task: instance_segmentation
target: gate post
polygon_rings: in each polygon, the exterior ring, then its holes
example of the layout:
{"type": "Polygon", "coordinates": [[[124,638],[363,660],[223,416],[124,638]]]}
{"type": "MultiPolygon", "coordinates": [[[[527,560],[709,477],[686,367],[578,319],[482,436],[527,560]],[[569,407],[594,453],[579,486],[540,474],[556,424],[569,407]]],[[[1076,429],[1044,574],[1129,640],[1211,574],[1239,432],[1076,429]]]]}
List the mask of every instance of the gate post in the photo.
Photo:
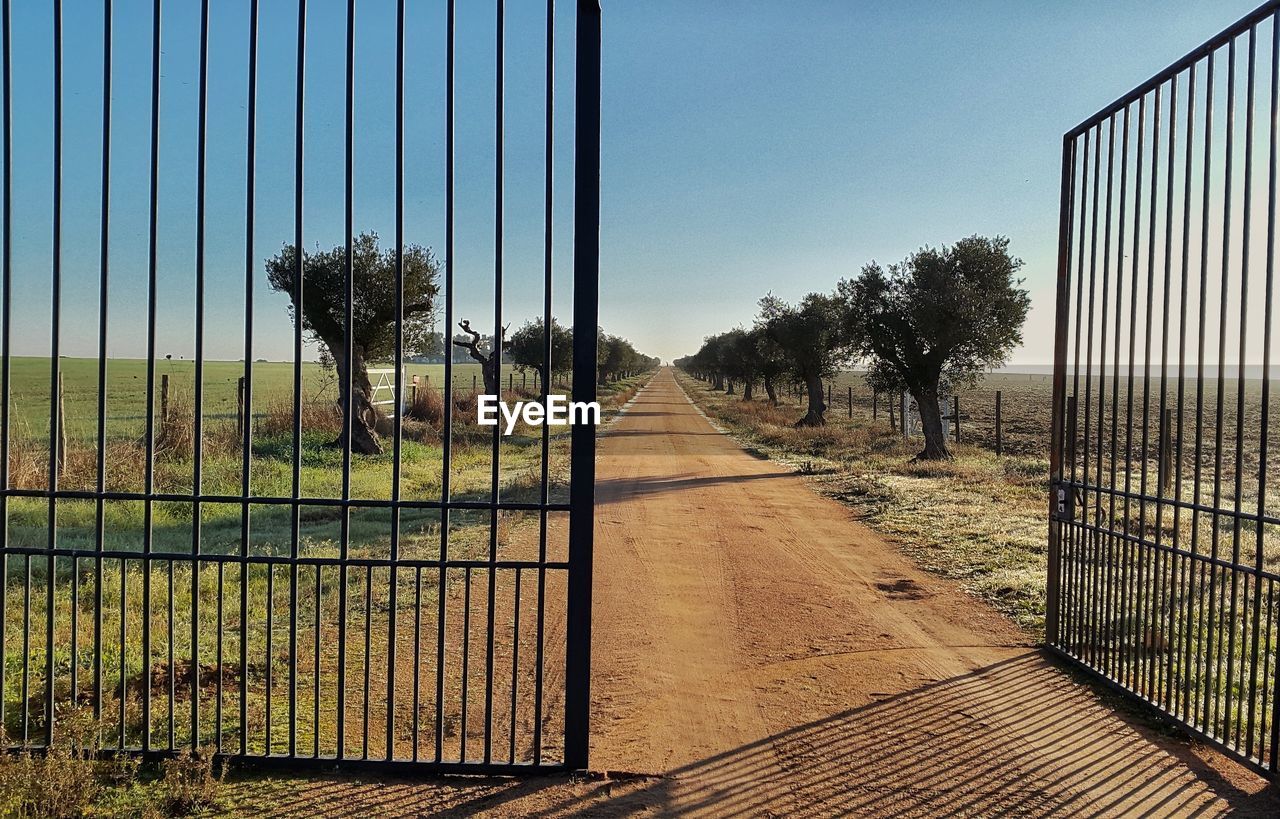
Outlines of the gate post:
{"type": "Polygon", "coordinates": [[[1063,477],[1064,404],[1067,360],[1068,322],[1070,306],[1070,264],[1072,197],[1074,186],[1074,136],[1068,133],[1063,139],[1060,191],[1060,211],[1055,334],[1050,456],[1050,496],[1048,500],[1048,544],[1046,590],[1046,643],[1057,646],[1060,639],[1059,599],[1061,587],[1061,522],[1054,517],[1054,489],[1063,477]]]}
{"type": "MultiPolygon", "coordinates": [[[[599,217],[601,18],[599,0],[577,0],[576,69],[574,260],[574,332],[572,400],[582,402],[596,400],[596,368],[599,274],[599,217]]],[[[565,698],[565,766],[570,769],[587,768],[589,748],[590,663],[595,455],[595,424],[577,424],[572,427],[565,698]]]]}

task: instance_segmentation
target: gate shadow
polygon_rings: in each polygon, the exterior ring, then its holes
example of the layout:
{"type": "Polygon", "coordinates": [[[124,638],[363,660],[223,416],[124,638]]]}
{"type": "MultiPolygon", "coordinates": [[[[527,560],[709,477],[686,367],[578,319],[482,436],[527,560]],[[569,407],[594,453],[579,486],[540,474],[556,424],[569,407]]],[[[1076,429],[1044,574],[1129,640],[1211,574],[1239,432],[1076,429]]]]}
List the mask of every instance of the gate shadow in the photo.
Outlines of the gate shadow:
{"type": "MultiPolygon", "coordinates": [[[[1175,738],[1153,743],[1157,733],[1142,723],[1126,719],[1127,729],[1115,734],[1099,732],[1100,714],[1112,712],[1064,673],[1046,680],[1046,658],[1032,652],[799,725],[657,775],[606,773],[589,777],[553,776],[524,779],[452,778],[400,783],[328,779],[292,784],[296,805],[338,804],[374,815],[626,816],[636,814],[727,817],[804,816],[1116,815],[1120,814],[1280,816],[1280,803],[1273,785],[1251,792],[1233,783],[1198,757],[1189,745],[1175,738]]],[[[275,803],[273,812],[289,814],[290,805],[275,803]]]]}

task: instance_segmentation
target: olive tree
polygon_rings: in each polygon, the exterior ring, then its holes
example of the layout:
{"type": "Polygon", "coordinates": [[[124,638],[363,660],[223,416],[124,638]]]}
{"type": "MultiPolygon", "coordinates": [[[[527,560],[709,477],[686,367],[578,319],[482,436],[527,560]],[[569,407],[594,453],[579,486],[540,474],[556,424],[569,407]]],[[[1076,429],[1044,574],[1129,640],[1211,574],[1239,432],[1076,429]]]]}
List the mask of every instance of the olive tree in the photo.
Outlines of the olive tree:
{"type": "Polygon", "coordinates": [[[397,282],[400,286],[401,343],[404,349],[416,350],[427,344],[434,326],[435,300],[439,291],[439,266],[430,249],[415,245],[405,246],[398,260],[395,249],[380,249],[376,232],[359,235],[351,245],[351,361],[347,355],[346,295],[347,291],[347,247],[339,245],[328,251],[302,252],[301,259],[295,246],[286,244],[278,254],[265,263],[270,288],[289,295],[292,320],[322,345],[337,370],[340,406],[351,408],[351,417],[334,445],[347,446],[346,429],[351,428],[350,450],[363,455],[381,453],[376,427],[379,415],[372,403],[372,388],[367,371],[368,363],[393,357],[397,344],[397,282]],[[397,271],[402,266],[403,275],[398,280],[397,271]],[[298,288],[299,272],[303,279],[298,288]]]}
{"type": "Polygon", "coordinates": [[[549,389],[550,382],[558,375],[571,371],[573,362],[573,341],[572,330],[565,327],[552,317],[550,337],[551,344],[549,366],[547,358],[547,335],[544,331],[544,323],[542,319],[531,320],[514,332],[508,344],[512,363],[521,371],[532,370],[538,373],[545,389],[549,389]]]}
{"type": "Polygon", "coordinates": [[[886,269],[874,262],[865,266],[857,278],[841,280],[836,291],[844,305],[844,338],[856,355],[868,363],[873,379],[884,384],[901,384],[910,392],[918,407],[925,440],[924,448],[917,457],[922,460],[949,459],[938,400],[946,387],[972,383],[984,369],[1004,365],[1009,352],[1022,342],[1021,330],[1031,302],[1016,275],[1023,263],[1009,254],[1007,238],[971,236],[939,249],[925,247],[886,269]]]}
{"type": "Polygon", "coordinates": [[[761,299],[757,327],[783,352],[788,373],[805,384],[808,400],[806,414],[796,423],[797,427],[826,425],[824,415],[826,408],[822,379],[833,376],[846,357],[847,347],[842,334],[842,304],[838,298],[829,294],[810,293],[794,306],[771,294],[761,299]]]}

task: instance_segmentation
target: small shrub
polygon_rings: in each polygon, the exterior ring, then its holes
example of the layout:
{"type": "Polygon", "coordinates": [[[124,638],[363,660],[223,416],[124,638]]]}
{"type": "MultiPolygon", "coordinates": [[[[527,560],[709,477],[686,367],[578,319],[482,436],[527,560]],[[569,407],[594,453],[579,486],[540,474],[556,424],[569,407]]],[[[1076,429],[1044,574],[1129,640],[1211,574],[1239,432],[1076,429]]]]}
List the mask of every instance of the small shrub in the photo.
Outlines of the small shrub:
{"type": "Polygon", "coordinates": [[[221,773],[215,771],[213,750],[203,749],[193,752],[185,750],[175,757],[165,760],[162,765],[164,797],[163,806],[167,815],[184,815],[217,807],[220,799],[221,773]]]}
{"type": "Polygon", "coordinates": [[[408,418],[434,426],[438,429],[442,427],[444,412],[444,401],[440,394],[428,386],[419,386],[414,392],[406,414],[408,418]]]}
{"type": "Polygon", "coordinates": [[[157,455],[175,459],[185,459],[191,457],[194,447],[194,408],[190,396],[183,390],[171,390],[166,407],[157,406],[155,450],[157,455]]]}
{"type": "MultiPolygon", "coordinates": [[[[54,744],[40,757],[24,752],[16,756],[0,752],[0,815],[20,817],[47,817],[57,819],[82,816],[91,809],[101,789],[97,773],[97,726],[90,712],[83,710],[61,712],[54,736],[54,744]]],[[[7,739],[0,730],[0,744],[8,745],[7,739]]]]}

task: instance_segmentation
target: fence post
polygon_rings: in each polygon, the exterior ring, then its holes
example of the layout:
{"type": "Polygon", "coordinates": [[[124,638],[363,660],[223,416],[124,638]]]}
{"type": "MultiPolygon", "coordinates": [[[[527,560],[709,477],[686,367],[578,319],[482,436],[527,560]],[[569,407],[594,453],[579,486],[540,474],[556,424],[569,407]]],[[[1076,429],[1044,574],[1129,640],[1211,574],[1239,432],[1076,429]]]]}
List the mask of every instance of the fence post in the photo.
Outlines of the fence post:
{"type": "Polygon", "coordinates": [[[878,392],[873,389],[873,421],[878,420],[878,392]]]}
{"type": "Polygon", "coordinates": [[[477,389],[477,375],[473,373],[473,379],[472,390],[474,393],[477,389]]]}
{"type": "Polygon", "coordinates": [[[853,414],[853,404],[852,389],[851,384],[848,388],[848,418],[852,420],[853,414]]]}
{"type": "Polygon", "coordinates": [[[527,371],[522,371],[522,390],[527,389],[527,371]]]}
{"type": "Polygon", "coordinates": [[[161,402],[160,425],[160,435],[163,436],[168,423],[169,385],[169,378],[168,374],[162,374],[161,379],[161,402]]]}
{"type": "Polygon", "coordinates": [[[897,432],[897,426],[895,420],[895,412],[893,403],[891,400],[888,405],[890,428],[891,426],[891,432],[897,432]]]}
{"type": "Polygon", "coordinates": [[[64,397],[65,399],[63,376],[61,369],[58,370],[57,421],[58,435],[57,468],[58,476],[61,477],[65,469],[67,443],[66,420],[64,397]]]}
{"type": "Polygon", "coordinates": [[[514,373],[509,371],[508,388],[508,394],[513,390],[513,383],[514,373]]]}
{"type": "Polygon", "coordinates": [[[237,441],[243,442],[244,426],[245,420],[244,415],[245,377],[241,375],[238,379],[237,389],[236,418],[236,433],[237,441]]]}
{"type": "Polygon", "coordinates": [[[997,455],[1002,455],[1002,391],[997,390],[995,394],[995,450],[997,455]]]}
{"type": "Polygon", "coordinates": [[[1166,495],[1170,488],[1172,468],[1172,408],[1165,408],[1163,415],[1160,432],[1159,470],[1160,476],[1160,487],[1161,495],[1166,495]]]}
{"type": "Polygon", "coordinates": [[[953,418],[955,429],[955,441],[957,444],[961,443],[960,408],[960,400],[958,395],[953,395],[953,418]]]}

